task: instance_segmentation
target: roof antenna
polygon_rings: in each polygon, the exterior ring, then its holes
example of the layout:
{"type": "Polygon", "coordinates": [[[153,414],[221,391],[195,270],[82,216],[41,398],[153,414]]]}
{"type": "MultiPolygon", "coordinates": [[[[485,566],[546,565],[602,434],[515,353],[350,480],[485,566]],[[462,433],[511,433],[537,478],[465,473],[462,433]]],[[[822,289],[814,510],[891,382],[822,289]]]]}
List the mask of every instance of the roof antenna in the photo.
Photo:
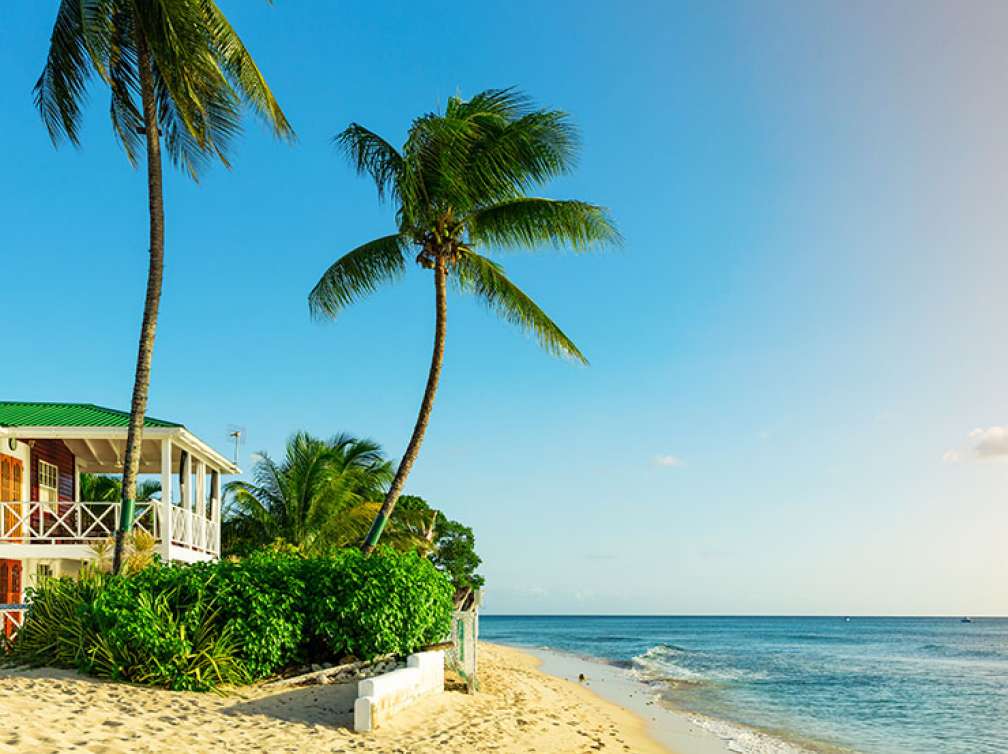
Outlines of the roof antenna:
{"type": "Polygon", "coordinates": [[[245,439],[246,431],[245,427],[234,425],[229,425],[228,430],[229,430],[228,435],[234,442],[234,462],[235,466],[239,466],[240,447],[244,443],[245,439]]]}

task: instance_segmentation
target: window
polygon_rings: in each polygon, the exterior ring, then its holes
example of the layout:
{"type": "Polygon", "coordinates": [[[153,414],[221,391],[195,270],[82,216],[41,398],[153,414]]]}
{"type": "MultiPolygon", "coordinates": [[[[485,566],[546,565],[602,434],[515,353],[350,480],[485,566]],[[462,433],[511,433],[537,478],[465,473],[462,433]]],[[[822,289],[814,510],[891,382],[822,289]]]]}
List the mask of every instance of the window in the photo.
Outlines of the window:
{"type": "Polygon", "coordinates": [[[53,574],[52,565],[45,563],[39,563],[36,567],[36,585],[41,585],[45,579],[52,578],[53,574]]]}
{"type": "Polygon", "coordinates": [[[39,459],[38,466],[38,476],[39,502],[57,503],[59,500],[59,471],[57,466],[39,459]]]}

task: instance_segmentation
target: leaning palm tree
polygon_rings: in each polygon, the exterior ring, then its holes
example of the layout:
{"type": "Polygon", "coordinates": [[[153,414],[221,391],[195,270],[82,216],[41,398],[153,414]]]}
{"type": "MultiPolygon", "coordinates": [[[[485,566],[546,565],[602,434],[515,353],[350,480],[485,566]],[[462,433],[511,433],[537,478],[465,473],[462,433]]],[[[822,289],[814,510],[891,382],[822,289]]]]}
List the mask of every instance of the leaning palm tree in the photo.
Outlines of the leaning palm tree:
{"type": "Polygon", "coordinates": [[[162,286],[164,255],[164,204],[162,178],[162,139],[171,161],[195,180],[215,157],[227,166],[230,141],[240,130],[241,106],[245,104],[262,116],[279,137],[292,138],[294,133],[251,56],[213,0],[61,0],[57,13],[46,63],[34,90],[36,103],[54,144],[65,138],[78,145],[80,117],[89,79],[94,73],[111,89],[110,115],[114,131],[132,164],[137,165],[141,149],[146,151],[149,210],[149,265],[124,460],[121,524],[117,532],[113,569],[119,571],[124,535],[132,525],[143,425],[147,406],[151,364],[162,286]]]}
{"type": "MultiPolygon", "coordinates": [[[[359,541],[376,512],[393,475],[393,467],[374,442],[343,434],[326,442],[302,432],[294,435],[287,443],[285,457],[279,462],[262,453],[253,469],[251,482],[238,481],[227,484],[222,536],[225,552],[241,554],[255,548],[278,542],[297,547],[306,553],[317,553],[359,541]]],[[[400,545],[416,544],[410,533],[413,529],[404,525],[400,545]]]]}
{"type": "Polygon", "coordinates": [[[376,183],[379,199],[388,198],[397,205],[397,232],[371,241],[345,254],[326,271],[308,297],[314,315],[335,318],[346,306],[403,275],[411,258],[421,267],[433,271],[436,316],[433,354],[426,386],[413,432],[380,510],[361,546],[365,553],[374,548],[392,514],[420,448],[430,417],[442,366],[445,345],[448,280],[462,292],[474,295],[502,318],[534,333],[547,351],[587,364],[579,349],[535,303],[506,277],[501,267],[477,251],[480,247],[534,249],[546,244],[582,251],[599,244],[618,243],[619,236],[604,208],[580,201],[529,197],[530,189],[572,169],[577,143],[576,131],[564,112],[534,108],[527,97],[512,89],[484,91],[467,101],[455,96],[448,100],[443,113],[430,113],[414,119],[402,150],[355,122],[335,138],[359,173],[369,175],[376,183]]]}

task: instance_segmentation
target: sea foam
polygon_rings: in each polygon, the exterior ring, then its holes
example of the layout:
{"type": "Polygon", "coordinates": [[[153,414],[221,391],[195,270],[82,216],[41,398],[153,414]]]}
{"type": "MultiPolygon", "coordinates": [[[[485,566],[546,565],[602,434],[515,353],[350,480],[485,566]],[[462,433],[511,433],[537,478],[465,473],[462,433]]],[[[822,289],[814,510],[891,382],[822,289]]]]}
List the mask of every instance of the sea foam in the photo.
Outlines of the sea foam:
{"type": "Polygon", "coordinates": [[[697,715],[690,715],[691,722],[722,739],[729,750],[738,754],[816,754],[813,750],[757,730],[723,720],[697,715]]]}

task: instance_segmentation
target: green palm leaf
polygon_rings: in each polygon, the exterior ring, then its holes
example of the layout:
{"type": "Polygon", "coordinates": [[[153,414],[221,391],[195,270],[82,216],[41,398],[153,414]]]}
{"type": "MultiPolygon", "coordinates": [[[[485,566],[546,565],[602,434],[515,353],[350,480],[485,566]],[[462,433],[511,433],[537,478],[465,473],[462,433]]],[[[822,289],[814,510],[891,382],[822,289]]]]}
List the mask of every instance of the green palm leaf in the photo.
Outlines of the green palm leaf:
{"type": "Polygon", "coordinates": [[[535,334],[541,346],[551,354],[573,359],[587,365],[587,360],[577,347],[547,315],[524,293],[508,279],[501,268],[492,261],[473,252],[462,252],[452,270],[453,279],[461,290],[473,294],[485,303],[489,309],[505,320],[535,334]]]}
{"type": "Polygon", "coordinates": [[[348,305],[374,291],[382,284],[399,279],[406,271],[405,252],[408,246],[404,238],[398,234],[375,239],[346,254],[330,267],[315,286],[309,297],[310,310],[316,316],[334,317],[348,305]]]}
{"type": "Polygon", "coordinates": [[[476,211],[466,218],[470,240],[500,247],[521,247],[533,249],[546,243],[559,247],[568,245],[577,251],[584,251],[594,246],[619,244],[621,238],[604,208],[583,202],[571,200],[565,201],[524,197],[493,205],[476,211]]]}
{"type": "Polygon", "coordinates": [[[379,200],[383,200],[388,193],[394,198],[398,199],[398,187],[403,167],[403,158],[393,146],[373,132],[353,122],[349,127],[334,138],[334,142],[344,151],[359,174],[369,174],[377,186],[379,200]]]}

